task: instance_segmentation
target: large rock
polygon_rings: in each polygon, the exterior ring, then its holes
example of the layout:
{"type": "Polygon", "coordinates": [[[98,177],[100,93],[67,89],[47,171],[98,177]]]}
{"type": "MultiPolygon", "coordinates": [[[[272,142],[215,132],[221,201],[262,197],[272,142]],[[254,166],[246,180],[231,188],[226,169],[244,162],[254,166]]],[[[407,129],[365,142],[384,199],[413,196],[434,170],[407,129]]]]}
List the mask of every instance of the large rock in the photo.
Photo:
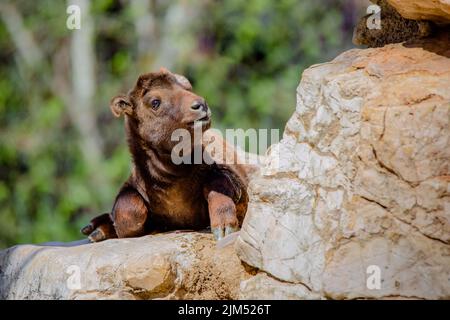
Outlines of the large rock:
{"type": "Polygon", "coordinates": [[[441,39],[425,40],[406,46],[397,44],[375,49],[351,50],[342,54],[331,62],[313,66],[305,71],[297,91],[297,109],[287,125],[282,141],[270,149],[262,177],[252,181],[249,188],[250,198],[249,210],[235,248],[243,261],[265,272],[247,280],[241,286],[241,295],[254,298],[261,291],[265,297],[384,298],[450,298],[450,60],[448,56],[450,45],[448,34],[441,39]],[[380,281],[379,289],[376,282],[378,274],[380,281]]]}
{"type": "Polygon", "coordinates": [[[73,247],[54,247],[31,245],[20,245],[0,252],[0,299],[180,299],[238,299],[240,282],[248,277],[232,246],[218,249],[211,234],[193,233],[169,233],[130,239],[118,239],[73,247]]]}
{"type": "Polygon", "coordinates": [[[450,0],[387,0],[404,18],[416,20],[428,20],[440,23],[450,23],[450,0]]]}

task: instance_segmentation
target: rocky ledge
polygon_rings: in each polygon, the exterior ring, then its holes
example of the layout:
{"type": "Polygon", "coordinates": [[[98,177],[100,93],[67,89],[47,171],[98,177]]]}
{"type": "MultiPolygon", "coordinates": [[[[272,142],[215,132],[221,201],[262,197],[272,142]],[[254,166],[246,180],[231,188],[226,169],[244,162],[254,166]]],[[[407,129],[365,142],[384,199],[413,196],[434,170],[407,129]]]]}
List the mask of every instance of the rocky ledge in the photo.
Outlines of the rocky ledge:
{"type": "Polygon", "coordinates": [[[236,255],[232,245],[217,249],[212,234],[185,232],[151,235],[139,238],[107,240],[99,243],[68,247],[25,245],[16,246],[0,252],[0,299],[237,299],[239,295],[239,285],[251,274],[246,272],[243,265],[236,255]]]}

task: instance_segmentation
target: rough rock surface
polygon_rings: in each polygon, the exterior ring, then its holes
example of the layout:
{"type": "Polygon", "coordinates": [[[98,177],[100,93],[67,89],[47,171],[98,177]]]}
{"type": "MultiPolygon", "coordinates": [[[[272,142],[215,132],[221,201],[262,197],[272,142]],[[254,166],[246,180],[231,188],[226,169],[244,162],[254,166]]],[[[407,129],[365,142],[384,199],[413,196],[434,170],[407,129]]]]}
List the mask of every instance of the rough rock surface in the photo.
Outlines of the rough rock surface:
{"type": "Polygon", "coordinates": [[[450,298],[450,61],[448,57],[450,42],[447,35],[441,39],[427,40],[408,46],[397,44],[374,49],[351,50],[342,54],[331,62],[313,66],[305,71],[297,91],[297,109],[287,125],[282,141],[270,149],[262,177],[252,181],[249,188],[250,198],[249,209],[236,248],[241,260],[265,272],[241,283],[241,295],[252,298],[262,291],[266,297],[383,298],[450,298]],[[366,284],[374,274],[373,265],[380,274],[380,289],[366,284]]]}
{"type": "Polygon", "coordinates": [[[301,285],[281,282],[262,272],[258,272],[255,276],[241,282],[239,299],[256,300],[310,300],[312,299],[316,300],[321,299],[321,295],[312,293],[307,287],[301,285]]]}
{"type": "Polygon", "coordinates": [[[404,18],[416,20],[428,20],[440,23],[450,23],[450,0],[387,0],[404,18]]]}
{"type": "Polygon", "coordinates": [[[117,239],[74,247],[48,247],[33,245],[20,245],[0,252],[0,299],[180,299],[238,299],[240,281],[248,278],[248,274],[237,257],[231,245],[218,250],[211,234],[193,233],[170,233],[131,239],[117,239]],[[73,277],[79,274],[79,282],[73,277]]]}

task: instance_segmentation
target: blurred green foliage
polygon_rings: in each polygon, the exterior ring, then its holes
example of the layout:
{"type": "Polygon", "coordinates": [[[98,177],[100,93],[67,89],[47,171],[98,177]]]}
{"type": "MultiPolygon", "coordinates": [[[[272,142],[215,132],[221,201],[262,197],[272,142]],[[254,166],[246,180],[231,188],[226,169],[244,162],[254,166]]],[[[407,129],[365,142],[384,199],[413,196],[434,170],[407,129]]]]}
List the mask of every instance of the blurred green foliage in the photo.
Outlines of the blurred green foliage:
{"type": "MultiPolygon", "coordinates": [[[[26,66],[21,59],[12,35],[2,19],[0,22],[0,247],[27,242],[66,241],[80,238],[79,228],[93,216],[110,210],[116,192],[129,173],[129,157],[125,142],[122,121],[113,118],[107,105],[111,97],[130,88],[139,74],[158,68],[158,49],[140,53],[137,48],[139,40],[135,27],[137,13],[131,9],[130,1],[101,0],[92,2],[91,13],[94,24],[95,62],[96,87],[93,108],[96,124],[103,140],[101,165],[96,168],[89,167],[79,143],[80,133],[74,125],[67,104],[52,84],[56,77],[58,61],[71,54],[69,48],[73,31],[66,28],[66,3],[62,1],[43,0],[31,1],[20,0],[12,2],[22,17],[24,25],[42,51],[44,57],[38,65],[26,66]],[[101,187],[95,180],[93,173],[103,178],[101,187]]],[[[306,1],[283,0],[215,1],[190,1],[190,8],[195,8],[196,17],[183,32],[189,35],[190,46],[177,56],[170,67],[174,71],[185,75],[193,82],[194,90],[206,98],[213,111],[214,126],[221,128],[282,128],[295,107],[295,89],[299,82],[302,70],[312,64],[327,61],[350,46],[351,31],[343,23],[347,8],[339,1],[326,0],[306,1]]],[[[157,29],[164,25],[162,21],[169,9],[181,1],[153,1],[150,5],[157,29]]],[[[70,79],[70,66],[61,76],[70,79]]],[[[164,33],[160,31],[160,41],[164,41],[164,33]]],[[[176,48],[179,43],[170,43],[176,48]]]]}

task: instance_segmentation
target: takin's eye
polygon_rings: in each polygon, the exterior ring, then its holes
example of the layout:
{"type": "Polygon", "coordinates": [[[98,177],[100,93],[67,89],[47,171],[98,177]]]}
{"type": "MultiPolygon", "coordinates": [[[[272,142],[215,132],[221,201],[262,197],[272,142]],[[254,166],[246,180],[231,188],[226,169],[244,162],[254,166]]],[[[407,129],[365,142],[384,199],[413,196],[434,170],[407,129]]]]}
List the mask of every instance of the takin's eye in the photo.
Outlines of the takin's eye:
{"type": "Polygon", "coordinates": [[[162,102],[158,99],[152,99],[150,103],[152,108],[152,109],[157,110],[159,107],[161,103],[162,102]]]}

